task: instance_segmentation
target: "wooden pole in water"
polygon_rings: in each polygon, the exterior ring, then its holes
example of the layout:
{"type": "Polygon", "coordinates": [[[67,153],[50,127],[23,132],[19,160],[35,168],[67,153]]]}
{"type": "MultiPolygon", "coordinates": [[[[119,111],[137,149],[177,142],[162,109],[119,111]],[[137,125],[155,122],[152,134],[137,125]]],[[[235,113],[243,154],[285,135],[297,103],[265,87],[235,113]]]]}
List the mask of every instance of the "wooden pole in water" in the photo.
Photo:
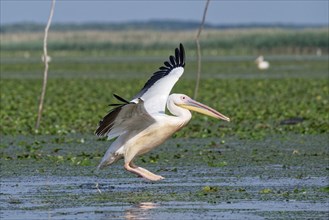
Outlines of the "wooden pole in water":
{"type": "Polygon", "coordinates": [[[205,21],[207,11],[210,0],[207,0],[204,10],[203,16],[198,32],[196,37],[197,55],[197,60],[198,66],[196,79],[196,83],[194,93],[194,99],[197,99],[197,97],[199,85],[201,73],[201,56],[200,45],[199,41],[200,37],[205,21]]]}
{"type": "Polygon", "coordinates": [[[54,12],[55,4],[56,0],[52,0],[51,9],[50,8],[50,13],[47,24],[45,30],[44,40],[43,45],[43,50],[44,54],[43,55],[43,59],[45,67],[44,72],[43,84],[40,98],[39,103],[38,113],[35,129],[38,129],[40,125],[41,118],[43,109],[43,105],[45,96],[47,83],[48,73],[48,64],[50,60],[47,54],[47,45],[48,33],[51,23],[54,12]]]}

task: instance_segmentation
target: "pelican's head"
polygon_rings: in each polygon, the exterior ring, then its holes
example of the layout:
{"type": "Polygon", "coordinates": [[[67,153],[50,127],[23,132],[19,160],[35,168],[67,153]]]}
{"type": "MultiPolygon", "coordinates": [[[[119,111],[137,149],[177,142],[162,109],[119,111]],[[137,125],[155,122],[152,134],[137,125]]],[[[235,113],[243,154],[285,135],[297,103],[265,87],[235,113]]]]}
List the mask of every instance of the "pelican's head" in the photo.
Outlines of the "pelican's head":
{"type": "Polygon", "coordinates": [[[230,121],[230,119],[224,115],[213,109],[201,103],[194,100],[186,95],[182,94],[172,94],[171,97],[176,105],[180,107],[206,115],[219,119],[225,120],[226,121],[230,121]]]}

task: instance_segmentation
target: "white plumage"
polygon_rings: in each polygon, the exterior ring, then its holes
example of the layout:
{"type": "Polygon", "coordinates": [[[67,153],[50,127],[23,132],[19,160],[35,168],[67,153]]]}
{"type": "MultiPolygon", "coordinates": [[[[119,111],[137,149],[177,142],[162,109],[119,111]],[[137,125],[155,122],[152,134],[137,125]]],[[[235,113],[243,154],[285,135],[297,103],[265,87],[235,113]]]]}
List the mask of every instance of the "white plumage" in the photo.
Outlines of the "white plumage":
{"type": "Polygon", "coordinates": [[[170,73],[162,78],[156,82],[148,89],[146,93],[144,93],[141,97],[133,99],[132,102],[137,102],[139,98],[143,100],[144,100],[144,105],[146,110],[149,114],[156,113],[164,113],[165,111],[166,103],[170,92],[175,84],[179,79],[182,75],[184,71],[184,67],[177,67],[173,69],[172,69],[170,73]]]}
{"type": "Polygon", "coordinates": [[[98,168],[103,168],[124,157],[124,165],[125,169],[140,176],[153,181],[163,179],[163,177],[155,174],[143,168],[137,166],[132,162],[136,156],[144,154],[161,144],[177,131],[187,124],[191,118],[190,110],[202,113],[218,119],[229,121],[229,118],[209,107],[193,100],[187,96],[182,94],[173,94],[169,96],[170,92],[175,84],[183,74],[185,63],[185,53],[182,43],[180,47],[175,49],[175,56],[170,56],[168,61],[164,62],[164,66],[161,66],[146,83],[139,93],[130,101],[128,101],[116,95],[113,95],[123,103],[110,105],[115,106],[100,122],[95,134],[99,136],[107,136],[109,140],[118,137],[110,146],[99,164],[98,168]],[[165,110],[166,106],[172,115],[166,115],[165,110]]]}
{"type": "Polygon", "coordinates": [[[265,70],[269,68],[270,66],[269,62],[264,60],[264,58],[262,55],[258,57],[255,61],[257,65],[258,69],[263,70],[265,70]]]}

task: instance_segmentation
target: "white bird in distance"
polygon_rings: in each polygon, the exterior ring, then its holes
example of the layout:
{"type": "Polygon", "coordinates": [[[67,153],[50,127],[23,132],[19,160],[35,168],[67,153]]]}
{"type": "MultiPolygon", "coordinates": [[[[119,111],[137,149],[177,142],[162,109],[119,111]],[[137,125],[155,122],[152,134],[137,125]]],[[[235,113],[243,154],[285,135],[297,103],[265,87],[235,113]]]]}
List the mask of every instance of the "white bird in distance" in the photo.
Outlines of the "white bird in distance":
{"type": "Polygon", "coordinates": [[[269,68],[270,66],[269,62],[264,60],[264,58],[261,54],[255,61],[255,62],[257,65],[258,69],[263,70],[265,70],[269,68]]]}

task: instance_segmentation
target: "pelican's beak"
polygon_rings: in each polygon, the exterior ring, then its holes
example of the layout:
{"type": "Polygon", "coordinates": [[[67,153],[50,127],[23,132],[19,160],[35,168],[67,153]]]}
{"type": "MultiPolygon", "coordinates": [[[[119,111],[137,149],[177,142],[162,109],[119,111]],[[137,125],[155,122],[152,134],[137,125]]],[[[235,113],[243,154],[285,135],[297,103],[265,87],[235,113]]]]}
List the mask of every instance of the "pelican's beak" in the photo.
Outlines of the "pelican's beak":
{"type": "Polygon", "coordinates": [[[202,114],[210,116],[215,118],[220,119],[227,121],[230,121],[230,119],[224,115],[215,110],[210,107],[207,106],[192,99],[188,99],[184,104],[180,104],[178,105],[189,110],[201,113],[202,114]]]}

